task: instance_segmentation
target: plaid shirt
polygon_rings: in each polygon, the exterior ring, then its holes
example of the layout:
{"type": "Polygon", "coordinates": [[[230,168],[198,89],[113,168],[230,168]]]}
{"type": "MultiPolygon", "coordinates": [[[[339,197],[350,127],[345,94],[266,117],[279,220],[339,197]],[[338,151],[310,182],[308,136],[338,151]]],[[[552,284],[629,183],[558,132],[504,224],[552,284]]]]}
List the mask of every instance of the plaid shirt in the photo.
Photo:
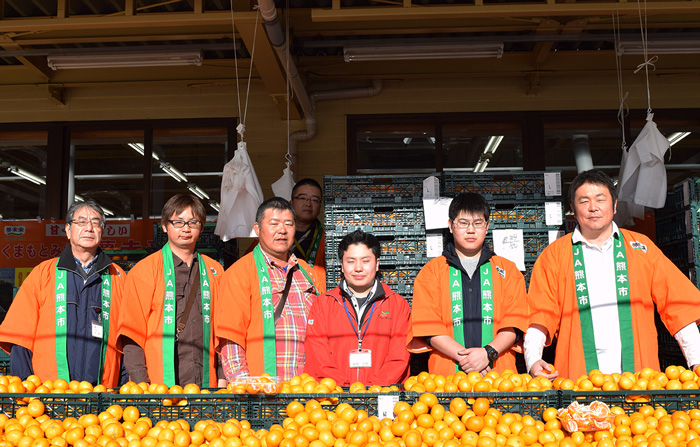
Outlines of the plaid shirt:
{"type": "MultiPolygon", "coordinates": [[[[303,372],[305,363],[305,353],[304,344],[306,336],[307,315],[316,296],[313,285],[298,267],[293,274],[293,281],[282,313],[275,326],[277,376],[284,380],[288,380],[303,372]]],[[[244,348],[228,340],[221,349],[221,360],[225,375],[229,381],[237,377],[248,376],[248,368],[244,348]]],[[[263,252],[264,258],[268,268],[272,290],[273,306],[277,308],[286,282],[287,270],[277,265],[263,252]]],[[[297,266],[298,262],[295,255],[291,253],[287,269],[297,266]]]]}

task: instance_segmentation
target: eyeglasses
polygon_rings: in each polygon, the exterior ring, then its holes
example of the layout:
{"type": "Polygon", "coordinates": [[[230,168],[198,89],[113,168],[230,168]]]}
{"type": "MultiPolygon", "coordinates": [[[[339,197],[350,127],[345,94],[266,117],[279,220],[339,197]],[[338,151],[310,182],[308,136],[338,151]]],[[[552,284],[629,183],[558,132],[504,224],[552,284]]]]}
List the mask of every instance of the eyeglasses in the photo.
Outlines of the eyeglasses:
{"type": "Polygon", "coordinates": [[[186,226],[188,226],[188,228],[196,229],[200,229],[203,223],[199,220],[194,219],[189,221],[179,220],[170,220],[168,221],[173,227],[177,229],[181,229],[185,227],[186,226]]]}
{"type": "Polygon", "coordinates": [[[487,222],[481,219],[477,220],[471,222],[464,219],[454,220],[453,224],[456,228],[461,229],[468,229],[470,225],[475,229],[479,230],[485,228],[487,224],[487,222]]]}
{"type": "Polygon", "coordinates": [[[73,220],[68,223],[73,224],[81,228],[85,227],[90,223],[93,227],[97,227],[102,228],[103,226],[103,222],[102,220],[98,218],[89,219],[80,218],[82,219],[73,220]]]}
{"type": "Polygon", "coordinates": [[[321,203],[321,199],[319,197],[315,196],[298,195],[298,196],[292,198],[295,200],[305,201],[310,202],[314,204],[319,204],[321,203]]]}

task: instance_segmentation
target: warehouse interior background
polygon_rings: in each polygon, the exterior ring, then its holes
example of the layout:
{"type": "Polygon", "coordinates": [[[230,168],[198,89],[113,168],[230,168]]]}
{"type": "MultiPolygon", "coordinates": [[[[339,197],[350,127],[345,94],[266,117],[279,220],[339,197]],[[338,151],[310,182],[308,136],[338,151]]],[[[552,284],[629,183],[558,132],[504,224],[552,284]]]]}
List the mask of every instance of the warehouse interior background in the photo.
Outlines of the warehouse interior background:
{"type": "Polygon", "coordinates": [[[665,135],[691,131],[667,156],[669,185],[697,173],[700,161],[700,1],[627,1],[547,0],[531,2],[494,0],[287,0],[232,0],[0,0],[0,190],[5,196],[0,211],[4,219],[62,218],[72,193],[94,198],[117,218],[157,216],[164,200],[190,185],[204,191],[213,205],[208,210],[215,217],[223,165],[233,157],[239,122],[246,124],[245,140],[265,195],[271,196],[270,186],[283,172],[290,133],[296,177],[380,173],[429,172],[476,168],[492,136],[504,136],[486,170],[562,170],[565,183],[575,176],[574,140],[587,140],[595,166],[617,175],[623,137],[618,117],[620,90],[626,95],[626,142],[628,147],[644,124],[648,105],[644,69],[635,72],[645,57],[638,53],[644,28],[654,65],[649,65],[650,102],[656,123],[665,135]],[[152,61],[155,55],[199,59],[202,65],[62,68],[72,61],[92,66],[106,54],[111,61],[125,58],[152,61]],[[17,169],[42,178],[34,183],[17,174],[17,169]],[[171,168],[185,175],[187,182],[177,181],[171,168]],[[455,57],[430,59],[442,51],[455,57]]]}

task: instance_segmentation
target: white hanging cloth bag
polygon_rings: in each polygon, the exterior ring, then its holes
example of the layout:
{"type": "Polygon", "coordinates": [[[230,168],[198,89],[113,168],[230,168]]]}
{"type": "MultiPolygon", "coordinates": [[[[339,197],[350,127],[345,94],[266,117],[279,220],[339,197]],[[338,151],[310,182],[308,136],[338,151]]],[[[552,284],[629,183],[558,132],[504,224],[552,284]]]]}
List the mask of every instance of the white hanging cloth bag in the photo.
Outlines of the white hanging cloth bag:
{"type": "Polygon", "coordinates": [[[233,159],[224,166],[221,190],[221,202],[219,216],[215,232],[224,241],[240,237],[256,237],[252,227],[255,221],[255,214],[264,197],[257,177],[246,147],[246,142],[239,142],[233,159]]]}
{"type": "Polygon", "coordinates": [[[630,148],[626,158],[623,154],[623,162],[621,166],[619,186],[619,199],[625,201],[652,208],[662,208],[665,203],[667,191],[667,180],[664,162],[664,155],[670,147],[669,141],[658,129],[653,120],[653,114],[648,114],[647,123],[642,130],[630,148]]]}
{"type": "Polygon", "coordinates": [[[283,171],[283,175],[276,181],[271,185],[273,193],[276,197],[281,197],[291,202],[291,197],[293,188],[295,184],[292,172],[289,163],[287,166],[283,171]]]}

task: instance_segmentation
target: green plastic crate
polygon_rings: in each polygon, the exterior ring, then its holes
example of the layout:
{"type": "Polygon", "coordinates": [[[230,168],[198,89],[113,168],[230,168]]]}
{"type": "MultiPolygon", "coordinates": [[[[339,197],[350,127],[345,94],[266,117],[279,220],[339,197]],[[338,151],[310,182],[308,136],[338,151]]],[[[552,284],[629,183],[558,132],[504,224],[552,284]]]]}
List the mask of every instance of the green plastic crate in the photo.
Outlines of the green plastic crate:
{"type": "Polygon", "coordinates": [[[596,400],[606,403],[609,407],[618,406],[624,409],[626,413],[633,412],[645,405],[660,406],[666,409],[669,413],[678,410],[685,411],[700,407],[700,390],[669,390],[599,391],[579,391],[559,390],[560,403],[559,408],[567,407],[571,402],[576,401],[582,404],[588,404],[596,400]]]}
{"type": "Polygon", "coordinates": [[[39,399],[45,404],[45,414],[54,419],[62,420],[69,417],[73,417],[78,418],[83,415],[92,413],[97,414],[101,411],[100,402],[100,393],[74,394],[41,394],[19,393],[2,393],[0,396],[0,411],[9,417],[14,417],[17,409],[26,406],[30,398],[39,399]]]}
{"type": "MultiPolygon", "coordinates": [[[[523,415],[529,415],[538,420],[541,420],[543,411],[549,407],[557,407],[560,400],[556,389],[547,391],[534,392],[479,392],[457,393],[433,393],[438,398],[438,402],[447,408],[452,399],[460,397],[468,401],[471,399],[482,397],[489,399],[491,408],[495,408],[504,413],[517,413],[523,415]]],[[[412,392],[405,392],[404,400],[408,403],[412,404],[417,401],[422,393],[412,392]]]]}

